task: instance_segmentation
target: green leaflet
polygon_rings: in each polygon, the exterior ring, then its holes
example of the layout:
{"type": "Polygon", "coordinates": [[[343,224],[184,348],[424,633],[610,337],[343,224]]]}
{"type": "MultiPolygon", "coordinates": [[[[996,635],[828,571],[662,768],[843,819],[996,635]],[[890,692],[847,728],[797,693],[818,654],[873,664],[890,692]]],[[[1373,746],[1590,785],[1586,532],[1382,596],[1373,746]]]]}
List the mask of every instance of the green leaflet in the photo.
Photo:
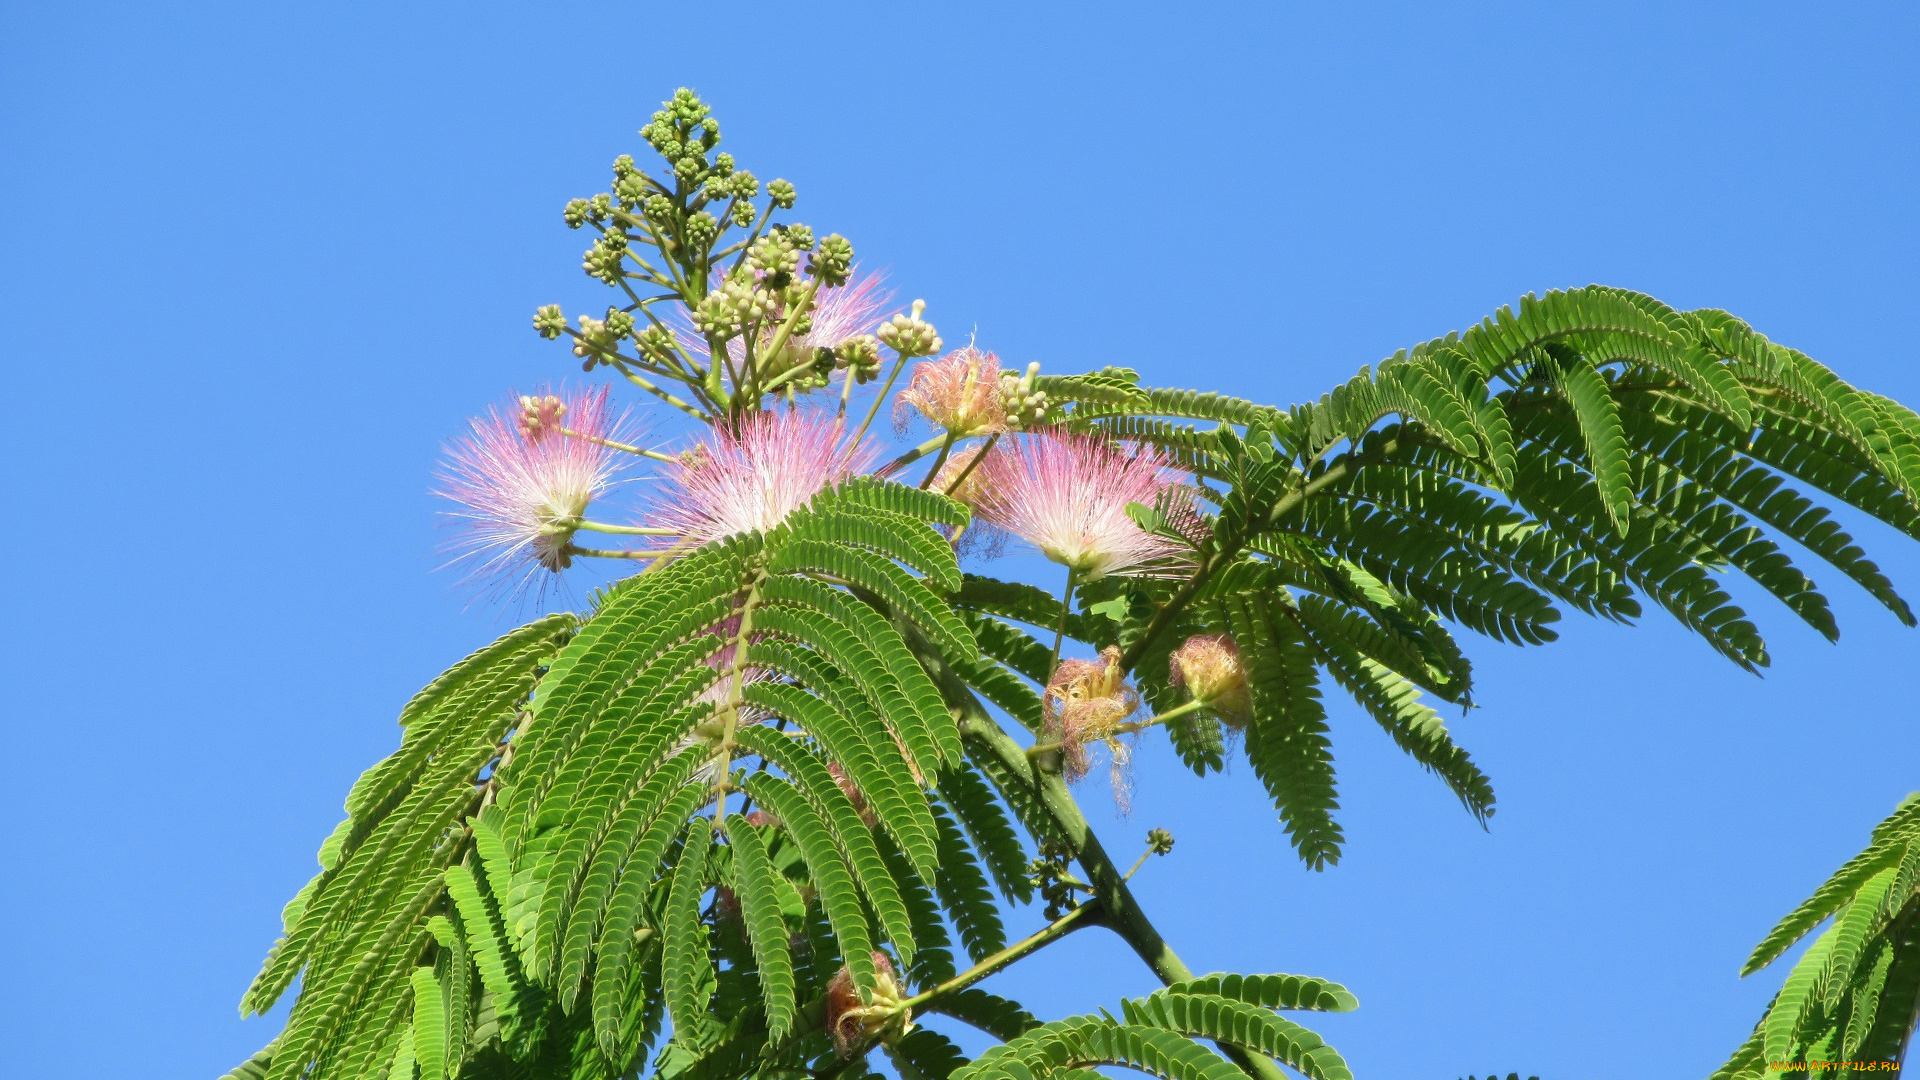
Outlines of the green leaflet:
{"type": "Polygon", "coordinates": [[[795,985],[786,924],[781,912],[781,897],[776,890],[775,871],[769,860],[759,830],[735,819],[726,832],[733,855],[734,881],[758,970],[770,1037],[777,1040],[785,1036],[795,1020],[795,985]]]}
{"type": "Polygon", "coordinates": [[[930,1007],[931,1011],[960,1020],[1007,1043],[1041,1025],[1039,1020],[1017,1003],[975,987],[940,997],[930,1007]]]}
{"type": "Polygon", "coordinates": [[[881,927],[905,964],[912,964],[916,948],[914,929],[899,887],[858,811],[830,774],[825,762],[820,760],[799,740],[757,726],[736,733],[742,745],[780,767],[828,824],[847,865],[878,918],[881,927]]]}
{"type": "Polygon", "coordinates": [[[1168,985],[1161,993],[1217,996],[1270,1009],[1296,1009],[1339,1012],[1350,1011],[1358,1007],[1358,1001],[1345,987],[1330,981],[1311,977],[1283,974],[1251,974],[1213,973],[1208,975],[1168,985]]]}
{"type": "Polygon", "coordinates": [[[1007,813],[996,800],[989,786],[972,769],[950,768],[942,771],[937,780],[941,795],[977,851],[1003,896],[1010,903],[1031,903],[1033,883],[1028,871],[1028,857],[1007,813]]]}
{"type": "Polygon", "coordinates": [[[697,1046],[711,1042],[714,1036],[709,1004],[715,976],[709,951],[709,930],[702,920],[701,899],[707,888],[706,864],[710,846],[710,826],[706,818],[695,818],[688,826],[679,864],[675,868],[663,915],[665,952],[663,975],[663,994],[678,1040],[697,1046]]]}
{"type": "Polygon", "coordinates": [[[848,775],[853,784],[874,809],[878,822],[892,836],[923,876],[930,877],[938,860],[935,844],[935,828],[909,761],[870,705],[848,686],[844,689],[796,650],[772,646],[750,651],[750,657],[764,657],[773,669],[795,674],[812,673],[811,684],[826,691],[826,700],[815,698],[791,686],[760,682],[747,687],[747,701],[799,724],[848,775]]]}
{"type": "Polygon", "coordinates": [[[1337,804],[1329,740],[1313,657],[1286,619],[1277,617],[1271,602],[1258,596],[1232,599],[1224,605],[1247,667],[1254,713],[1244,743],[1247,757],[1275,802],[1285,829],[1305,863],[1317,869],[1338,861],[1342,833],[1331,817],[1337,804]]]}
{"type": "Polygon", "coordinates": [[[888,1057],[903,1080],[945,1080],[966,1063],[967,1059],[957,1046],[940,1034],[925,1028],[919,1028],[885,1048],[888,1057]]]}
{"type": "MultiPolygon", "coordinates": [[[[593,1022],[596,1039],[608,1052],[624,1043],[623,1029],[629,1017],[623,988],[631,982],[634,969],[642,965],[635,953],[643,948],[635,937],[651,920],[647,912],[649,896],[662,884],[670,891],[672,878],[666,878],[656,885],[655,870],[690,813],[709,799],[707,786],[696,784],[683,787],[653,820],[630,852],[606,911],[595,951],[597,960],[593,1002],[593,1022]]],[[[650,935],[644,948],[650,949],[660,935],[650,935]]]]}
{"type": "Polygon", "coordinates": [[[1149,1026],[1117,1023],[1107,1017],[1083,1016],[1046,1024],[988,1052],[952,1075],[957,1080],[988,1080],[1001,1077],[1038,1080],[1066,1071],[1097,1065],[1123,1065],[1169,1080],[1241,1080],[1245,1075],[1237,1067],[1174,1031],[1149,1026]]]}
{"type": "Polygon", "coordinates": [[[1809,900],[1787,918],[1758,946],[1743,975],[1765,966],[1830,915],[1835,922],[1809,946],[1760,1020],[1755,1034],[1716,1075],[1730,1078],[1762,1076],[1766,1063],[1817,1060],[1892,1060],[1908,1040],[1920,987],[1920,913],[1920,798],[1911,796],[1874,830],[1870,846],[1835,873],[1809,900]]]}
{"type": "Polygon", "coordinates": [[[441,986],[432,969],[421,967],[412,970],[413,1010],[412,1041],[422,1080],[444,1080],[447,1075],[449,1043],[448,1034],[450,1019],[441,986]]]}
{"type": "Polygon", "coordinates": [[[871,1001],[876,975],[872,958],[873,944],[852,876],[835,845],[830,829],[801,793],[790,784],[761,772],[747,777],[746,792],[777,816],[799,847],[839,945],[840,954],[863,1001],[871,1001]]]}
{"type": "Polygon", "coordinates": [[[940,829],[940,865],[934,884],[942,903],[952,918],[969,955],[977,962],[1006,947],[1004,930],[985,878],[959,827],[942,807],[935,807],[935,817],[940,829]]]}
{"type": "Polygon", "coordinates": [[[1296,1069],[1312,1080],[1352,1080],[1352,1074],[1341,1057],[1313,1032],[1256,1004],[1209,995],[1166,992],[1123,1003],[1123,1013],[1129,1023],[1148,1024],[1191,1036],[1205,1037],[1271,1057],[1296,1069]]]}

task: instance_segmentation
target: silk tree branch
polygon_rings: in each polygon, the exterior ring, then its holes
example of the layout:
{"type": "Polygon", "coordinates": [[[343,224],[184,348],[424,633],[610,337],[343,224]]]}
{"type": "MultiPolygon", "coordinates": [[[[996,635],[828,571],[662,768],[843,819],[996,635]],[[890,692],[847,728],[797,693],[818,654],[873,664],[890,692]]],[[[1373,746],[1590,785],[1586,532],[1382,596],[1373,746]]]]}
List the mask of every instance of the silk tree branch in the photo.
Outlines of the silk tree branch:
{"type": "MultiPolygon", "coordinates": [[[[1165,985],[1192,979],[1194,975],[1152,923],[1131,892],[1125,876],[1101,845],[1059,772],[1044,770],[1028,759],[1026,749],[1005,732],[963,680],[911,622],[895,614],[893,619],[940,691],[961,730],[962,738],[1000,761],[1004,769],[1038,798],[1084,874],[1101,912],[1101,922],[1122,938],[1165,985]]],[[[1277,1064],[1263,1055],[1243,1053],[1239,1048],[1221,1043],[1220,1050],[1257,1080],[1288,1080],[1277,1064]]]]}

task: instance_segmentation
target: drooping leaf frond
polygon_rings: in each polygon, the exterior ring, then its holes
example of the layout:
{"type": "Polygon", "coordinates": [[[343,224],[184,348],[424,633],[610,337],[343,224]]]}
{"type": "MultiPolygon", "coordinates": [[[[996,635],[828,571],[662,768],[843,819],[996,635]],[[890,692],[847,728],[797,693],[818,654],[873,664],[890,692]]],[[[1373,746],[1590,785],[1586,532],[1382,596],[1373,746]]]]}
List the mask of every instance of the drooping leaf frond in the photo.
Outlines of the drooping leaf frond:
{"type": "Polygon", "coordinates": [[[1769,964],[1824,921],[1833,920],[1795,964],[1747,1043],[1714,1075],[1729,1080],[1755,1078],[1808,1061],[1896,1061],[1913,1034],[1920,997],[1920,794],[1915,794],[1875,828],[1870,846],[1836,872],[1808,901],[1782,921],[1757,948],[1741,974],[1750,974],[1769,964]]]}

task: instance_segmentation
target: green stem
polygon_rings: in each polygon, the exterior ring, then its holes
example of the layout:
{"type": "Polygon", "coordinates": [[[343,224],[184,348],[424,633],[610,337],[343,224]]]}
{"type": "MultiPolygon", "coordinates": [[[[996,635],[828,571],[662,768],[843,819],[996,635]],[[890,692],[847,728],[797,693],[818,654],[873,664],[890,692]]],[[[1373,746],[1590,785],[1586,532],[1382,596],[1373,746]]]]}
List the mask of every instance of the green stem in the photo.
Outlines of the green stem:
{"type": "Polygon", "coordinates": [[[952,432],[948,432],[940,447],[939,452],[924,478],[918,486],[921,490],[925,490],[937,475],[947,460],[956,437],[952,432]]]}
{"type": "Polygon", "coordinates": [[[612,364],[624,378],[671,405],[704,422],[712,423],[712,416],[698,407],[657,386],[650,381],[632,371],[623,360],[612,360],[612,364]]]}
{"type": "MultiPolygon", "coordinates": [[[[747,589],[741,605],[740,625],[734,637],[734,651],[727,678],[730,684],[721,739],[715,756],[718,766],[715,773],[716,783],[725,784],[728,778],[734,735],[739,719],[747,666],[748,642],[752,629],[754,613],[761,597],[760,589],[767,576],[762,570],[747,589]]],[[[723,794],[716,804],[716,827],[725,827],[726,801],[723,794]]]]}
{"type": "Polygon", "coordinates": [[[897,354],[897,358],[892,370],[879,392],[854,438],[849,444],[849,453],[855,448],[868,429],[890,392],[891,388],[905,364],[907,357],[902,354],[897,354]]]}
{"type": "Polygon", "coordinates": [[[877,470],[878,475],[889,476],[893,475],[919,459],[940,448],[947,436],[943,434],[932,438],[921,444],[903,453],[877,470]]]}
{"type": "Polygon", "coordinates": [[[569,543],[564,550],[568,555],[586,557],[643,560],[651,560],[671,553],[666,551],[643,551],[588,548],[569,543]]]}
{"type": "Polygon", "coordinates": [[[563,427],[558,430],[564,436],[578,439],[617,450],[668,463],[679,463],[679,458],[652,450],[578,432],[563,427]]]}
{"type": "MultiPolygon", "coordinates": [[[[1110,733],[1110,737],[1134,733],[1166,723],[1204,707],[1200,701],[1190,701],[1147,720],[1116,725],[1110,733]]],[[[1030,758],[1044,753],[1063,749],[1063,743],[1055,742],[1038,744],[1025,751],[1030,758]]]]}
{"type": "Polygon", "coordinates": [[[1064,638],[1064,629],[1069,617],[1071,601],[1077,584],[1077,571],[1069,566],[1067,576],[1065,589],[1061,601],[1061,608],[1047,671],[1050,682],[1059,663],[1061,650],[1064,638]]]}
{"type": "Polygon", "coordinates": [[[1082,926],[1098,924],[1099,905],[1083,903],[1033,934],[998,951],[956,976],[899,1003],[899,1010],[915,1009],[946,995],[963,990],[1082,926]]]}
{"type": "Polygon", "coordinates": [[[680,530],[665,528],[614,525],[582,519],[572,519],[566,523],[567,527],[609,534],[651,536],[681,536],[680,530]]]}
{"type": "Polygon", "coordinates": [[[949,485],[942,494],[952,496],[986,457],[1002,433],[994,432],[986,441],[949,485]]]}

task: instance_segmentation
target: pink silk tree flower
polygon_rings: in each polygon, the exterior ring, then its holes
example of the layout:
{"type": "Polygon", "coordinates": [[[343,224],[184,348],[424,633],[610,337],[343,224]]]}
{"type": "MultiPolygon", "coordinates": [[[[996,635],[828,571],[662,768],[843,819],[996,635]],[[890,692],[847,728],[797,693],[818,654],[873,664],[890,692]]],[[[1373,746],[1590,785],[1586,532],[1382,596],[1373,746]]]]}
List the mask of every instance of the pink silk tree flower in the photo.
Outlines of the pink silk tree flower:
{"type": "Polygon", "coordinates": [[[770,531],[821,491],[871,467],[874,453],[865,444],[849,449],[841,422],[792,412],[762,413],[740,419],[731,427],[718,425],[673,468],[672,490],[655,509],[652,524],[675,531],[683,546],[695,546],[740,533],[770,531]]]}
{"type": "Polygon", "coordinates": [[[1170,478],[1158,451],[1148,446],[1134,450],[1087,435],[1042,432],[1023,438],[1014,446],[1001,445],[983,464],[976,506],[979,517],[1038,547],[1047,558],[1067,566],[1081,583],[1113,574],[1160,576],[1181,573],[1190,566],[1192,551],[1177,540],[1145,531],[1126,511],[1130,502],[1177,512],[1180,503],[1192,498],[1170,478]]]}
{"type": "Polygon", "coordinates": [[[907,405],[917,409],[930,423],[960,437],[1006,431],[1007,423],[1000,385],[1000,364],[995,354],[967,346],[936,360],[919,362],[907,387],[897,396],[896,415],[907,405]]]}
{"type": "Polygon", "coordinates": [[[613,416],[605,387],[569,394],[516,398],[506,412],[496,408],[470,421],[471,433],[449,444],[436,492],[460,506],[449,514],[458,521],[463,535],[449,546],[453,563],[472,562],[467,581],[491,579],[515,592],[526,587],[542,570],[557,574],[571,564],[569,545],[590,503],[609,489],[629,457],[591,439],[632,440],[626,415],[613,416]],[[561,435],[562,425],[575,434],[561,435]]]}

